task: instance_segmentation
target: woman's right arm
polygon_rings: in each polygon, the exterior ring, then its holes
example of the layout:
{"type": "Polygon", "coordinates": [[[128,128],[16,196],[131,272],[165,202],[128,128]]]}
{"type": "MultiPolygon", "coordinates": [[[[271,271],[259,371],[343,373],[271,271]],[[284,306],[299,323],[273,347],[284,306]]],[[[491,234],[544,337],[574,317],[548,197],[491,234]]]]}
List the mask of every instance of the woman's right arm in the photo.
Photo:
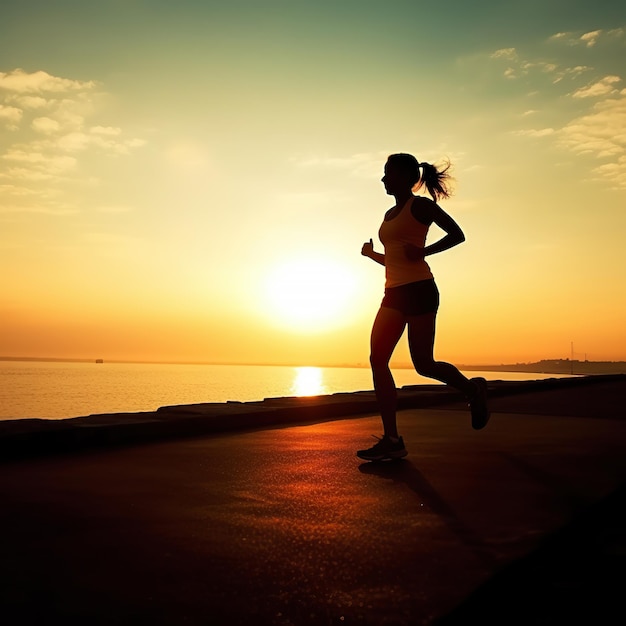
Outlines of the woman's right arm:
{"type": "Polygon", "coordinates": [[[376,262],[384,266],[385,264],[385,255],[381,253],[375,252],[373,248],[373,242],[371,238],[370,241],[363,244],[361,253],[362,255],[370,258],[376,262]]]}

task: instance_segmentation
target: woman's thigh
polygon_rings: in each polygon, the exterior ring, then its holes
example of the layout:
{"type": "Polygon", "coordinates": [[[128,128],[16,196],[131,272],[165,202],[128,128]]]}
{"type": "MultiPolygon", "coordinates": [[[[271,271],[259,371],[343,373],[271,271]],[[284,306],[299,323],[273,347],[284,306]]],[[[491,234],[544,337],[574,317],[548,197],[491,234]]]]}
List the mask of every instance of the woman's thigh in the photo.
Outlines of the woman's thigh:
{"type": "Polygon", "coordinates": [[[427,363],[433,360],[433,355],[436,319],[436,313],[431,313],[409,318],[408,323],[408,338],[410,353],[415,366],[422,363],[427,363]]]}
{"type": "Polygon", "coordinates": [[[387,364],[394,350],[404,331],[406,323],[406,318],[402,313],[397,310],[385,307],[381,307],[379,310],[374,322],[371,335],[371,355],[370,357],[372,364],[387,364]]]}

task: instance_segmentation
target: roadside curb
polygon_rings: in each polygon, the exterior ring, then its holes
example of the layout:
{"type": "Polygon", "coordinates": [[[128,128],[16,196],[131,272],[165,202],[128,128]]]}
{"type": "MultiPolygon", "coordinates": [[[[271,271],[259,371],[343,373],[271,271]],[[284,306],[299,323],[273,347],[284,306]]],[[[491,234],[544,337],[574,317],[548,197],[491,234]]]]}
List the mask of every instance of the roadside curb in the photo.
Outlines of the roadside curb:
{"type": "MultiPolygon", "coordinates": [[[[35,419],[6,420],[0,422],[0,461],[54,454],[61,454],[111,446],[132,445],[154,441],[175,439],[255,429],[292,426],[369,415],[378,412],[374,391],[361,391],[311,397],[293,397],[271,398],[256,402],[238,402],[212,403],[162,407],[153,412],[103,414],[57,420],[35,419]]],[[[615,374],[539,380],[516,381],[488,380],[490,397],[496,397],[557,389],[565,389],[603,382],[626,380],[625,374],[615,374]]],[[[462,401],[463,395],[442,385],[418,385],[404,387],[398,390],[398,410],[432,407],[462,401]]]]}

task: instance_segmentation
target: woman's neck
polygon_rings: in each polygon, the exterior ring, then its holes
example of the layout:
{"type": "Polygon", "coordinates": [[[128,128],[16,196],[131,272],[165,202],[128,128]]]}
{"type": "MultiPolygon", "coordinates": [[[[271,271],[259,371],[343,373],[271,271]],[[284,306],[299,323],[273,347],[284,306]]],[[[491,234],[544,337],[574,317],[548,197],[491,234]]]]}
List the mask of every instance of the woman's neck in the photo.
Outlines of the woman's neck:
{"type": "Polygon", "coordinates": [[[406,203],[413,195],[411,190],[409,190],[409,191],[397,194],[393,194],[396,200],[396,206],[399,208],[403,207],[406,203]]]}

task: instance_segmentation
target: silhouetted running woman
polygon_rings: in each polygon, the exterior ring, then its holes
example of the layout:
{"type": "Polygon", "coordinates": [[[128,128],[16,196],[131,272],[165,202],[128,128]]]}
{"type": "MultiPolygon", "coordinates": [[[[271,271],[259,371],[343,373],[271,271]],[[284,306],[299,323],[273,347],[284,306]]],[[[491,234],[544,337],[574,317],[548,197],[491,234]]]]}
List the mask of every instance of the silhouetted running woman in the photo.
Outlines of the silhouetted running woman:
{"type": "Polygon", "coordinates": [[[384,247],[384,254],[374,251],[372,239],[363,245],[361,253],[385,267],[385,288],[384,297],[372,328],[370,360],[375,390],[383,425],[384,435],[372,448],[357,451],[357,456],[365,460],[381,460],[405,457],[407,453],[403,439],[398,435],[396,419],[397,390],[388,364],[393,352],[406,327],[411,358],[417,373],[441,381],[462,391],[468,399],[471,411],[473,429],[481,429],[486,425],[490,415],[487,403],[487,385],[484,378],[467,379],[453,364],[434,360],[433,353],[437,310],[439,305],[439,292],[425,257],[451,248],[463,242],[465,237],[460,227],[437,203],[438,199],[450,197],[448,167],[440,169],[426,162],[421,163],[412,155],[399,153],[388,157],[382,180],[387,194],[395,197],[396,205],[387,211],[379,231],[379,237],[384,247]],[[425,246],[428,229],[434,223],[446,233],[442,238],[430,245],[425,246]],[[428,191],[433,200],[412,193],[423,187],[428,191]]]}

